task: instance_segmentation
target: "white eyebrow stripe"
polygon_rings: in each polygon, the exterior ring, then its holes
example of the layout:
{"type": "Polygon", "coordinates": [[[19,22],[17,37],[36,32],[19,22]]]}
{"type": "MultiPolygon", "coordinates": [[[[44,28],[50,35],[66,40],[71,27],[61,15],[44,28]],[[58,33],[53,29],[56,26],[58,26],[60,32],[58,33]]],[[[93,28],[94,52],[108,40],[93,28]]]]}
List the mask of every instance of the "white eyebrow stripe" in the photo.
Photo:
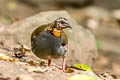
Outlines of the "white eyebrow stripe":
{"type": "Polygon", "coordinates": [[[65,19],[59,19],[56,21],[65,21],[65,19]]]}
{"type": "Polygon", "coordinates": [[[60,22],[58,21],[65,21],[63,22],[68,23],[70,22],[64,19],[60,19],[56,21],[60,22]]]}

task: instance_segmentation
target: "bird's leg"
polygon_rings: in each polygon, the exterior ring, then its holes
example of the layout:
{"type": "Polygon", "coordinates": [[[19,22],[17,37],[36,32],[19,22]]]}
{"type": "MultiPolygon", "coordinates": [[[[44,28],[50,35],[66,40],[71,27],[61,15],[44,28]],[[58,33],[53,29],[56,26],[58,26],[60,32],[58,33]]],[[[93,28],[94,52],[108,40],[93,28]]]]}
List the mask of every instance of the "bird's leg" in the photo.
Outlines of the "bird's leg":
{"type": "Polygon", "coordinates": [[[51,59],[48,59],[48,66],[51,67],[51,59]]]}
{"type": "Polygon", "coordinates": [[[66,59],[64,55],[62,65],[62,70],[64,73],[65,69],[66,59]]]}

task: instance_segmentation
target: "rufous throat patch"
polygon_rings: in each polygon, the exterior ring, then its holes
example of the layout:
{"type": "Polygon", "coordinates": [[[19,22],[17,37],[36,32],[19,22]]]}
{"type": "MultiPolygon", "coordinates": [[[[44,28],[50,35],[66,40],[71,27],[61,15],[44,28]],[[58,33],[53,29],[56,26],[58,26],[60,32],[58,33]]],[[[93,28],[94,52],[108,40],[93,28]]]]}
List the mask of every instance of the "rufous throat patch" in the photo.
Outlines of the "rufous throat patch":
{"type": "Polygon", "coordinates": [[[53,30],[53,35],[58,38],[61,36],[61,30],[57,30],[56,28],[54,29],[53,30]]]}

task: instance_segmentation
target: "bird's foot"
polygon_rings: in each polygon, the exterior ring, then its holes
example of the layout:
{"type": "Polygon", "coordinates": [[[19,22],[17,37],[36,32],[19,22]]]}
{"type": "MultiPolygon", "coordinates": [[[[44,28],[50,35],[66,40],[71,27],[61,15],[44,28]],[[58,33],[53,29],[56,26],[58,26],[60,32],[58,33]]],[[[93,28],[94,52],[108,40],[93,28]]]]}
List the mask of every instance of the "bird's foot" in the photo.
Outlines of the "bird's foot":
{"type": "Polygon", "coordinates": [[[61,69],[56,69],[58,68],[54,69],[53,71],[58,72],[65,72],[65,70],[61,69]]]}

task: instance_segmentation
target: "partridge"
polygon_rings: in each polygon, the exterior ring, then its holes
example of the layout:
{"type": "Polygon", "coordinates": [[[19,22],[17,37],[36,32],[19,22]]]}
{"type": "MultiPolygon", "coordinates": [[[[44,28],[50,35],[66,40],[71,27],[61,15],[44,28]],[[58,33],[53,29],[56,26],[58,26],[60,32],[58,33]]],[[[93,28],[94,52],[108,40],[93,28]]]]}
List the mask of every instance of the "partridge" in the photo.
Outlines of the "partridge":
{"type": "Polygon", "coordinates": [[[32,52],[38,57],[43,59],[47,59],[48,61],[48,66],[51,66],[51,59],[54,59],[63,58],[62,67],[62,71],[66,70],[65,69],[65,65],[66,59],[65,57],[68,50],[68,40],[67,36],[63,30],[64,29],[68,28],[72,28],[70,22],[69,23],[68,19],[61,17],[58,18],[54,21],[53,22],[48,24],[42,25],[33,31],[32,35],[31,36],[31,42],[32,52]]]}

